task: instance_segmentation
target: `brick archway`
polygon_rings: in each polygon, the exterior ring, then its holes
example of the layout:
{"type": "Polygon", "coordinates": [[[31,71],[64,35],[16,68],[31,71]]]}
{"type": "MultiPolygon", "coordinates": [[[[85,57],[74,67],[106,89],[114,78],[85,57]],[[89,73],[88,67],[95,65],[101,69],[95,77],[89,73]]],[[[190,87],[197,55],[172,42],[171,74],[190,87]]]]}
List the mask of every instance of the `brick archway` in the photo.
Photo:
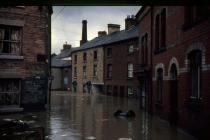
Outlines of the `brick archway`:
{"type": "Polygon", "coordinates": [[[171,77],[171,68],[173,64],[176,66],[177,72],[177,77],[179,74],[179,64],[176,58],[177,57],[173,57],[173,59],[172,57],[169,63],[168,72],[168,76],[169,80],[171,77]]]}

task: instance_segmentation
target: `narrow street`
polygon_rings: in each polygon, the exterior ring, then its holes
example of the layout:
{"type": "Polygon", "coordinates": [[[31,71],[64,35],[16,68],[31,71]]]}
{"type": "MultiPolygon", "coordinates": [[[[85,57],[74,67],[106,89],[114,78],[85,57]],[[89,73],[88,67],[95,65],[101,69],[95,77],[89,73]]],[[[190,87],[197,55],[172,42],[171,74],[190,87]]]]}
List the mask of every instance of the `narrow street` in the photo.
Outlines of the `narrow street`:
{"type": "Polygon", "coordinates": [[[152,117],[140,110],[138,106],[139,106],[137,99],[131,99],[108,96],[103,95],[91,94],[72,94],[69,92],[52,92],[52,102],[51,111],[27,112],[27,113],[7,115],[1,116],[1,117],[9,119],[19,119],[30,124],[30,123],[34,123],[45,127],[45,139],[60,140],[89,140],[93,139],[102,140],[193,140],[193,138],[181,130],[176,131],[176,129],[171,127],[168,123],[155,117],[152,117]],[[123,111],[133,110],[136,114],[136,117],[128,119],[126,118],[116,118],[113,114],[117,109],[121,109],[123,111]]]}

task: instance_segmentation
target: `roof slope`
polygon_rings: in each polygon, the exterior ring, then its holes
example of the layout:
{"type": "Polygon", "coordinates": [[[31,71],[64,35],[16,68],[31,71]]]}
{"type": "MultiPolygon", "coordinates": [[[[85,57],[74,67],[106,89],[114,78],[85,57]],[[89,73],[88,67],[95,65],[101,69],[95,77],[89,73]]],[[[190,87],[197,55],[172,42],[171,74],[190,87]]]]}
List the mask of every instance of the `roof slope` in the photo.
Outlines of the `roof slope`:
{"type": "Polygon", "coordinates": [[[55,57],[58,58],[63,58],[70,57],[72,49],[70,48],[68,49],[64,49],[66,50],[61,51],[61,53],[60,53],[55,57]]]}
{"type": "Polygon", "coordinates": [[[71,61],[69,60],[62,60],[61,58],[57,58],[57,56],[56,56],[52,58],[51,63],[51,67],[60,67],[61,68],[66,67],[70,67],[71,65],[71,61]]]}
{"type": "Polygon", "coordinates": [[[131,28],[127,30],[123,30],[121,31],[115,32],[109,35],[98,37],[95,38],[87,42],[79,47],[73,48],[72,47],[72,52],[73,52],[86,49],[97,47],[99,47],[99,46],[113,43],[129,39],[133,38],[138,37],[138,28],[135,26],[131,27],[131,28]]]}

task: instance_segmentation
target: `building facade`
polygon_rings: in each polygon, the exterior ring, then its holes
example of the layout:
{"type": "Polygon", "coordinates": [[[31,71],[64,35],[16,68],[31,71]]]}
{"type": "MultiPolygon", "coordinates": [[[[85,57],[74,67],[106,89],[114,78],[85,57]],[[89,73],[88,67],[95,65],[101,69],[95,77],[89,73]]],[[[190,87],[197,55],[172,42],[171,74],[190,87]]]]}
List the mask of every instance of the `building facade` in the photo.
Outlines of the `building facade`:
{"type": "Polygon", "coordinates": [[[209,6],[191,6],[187,7],[181,6],[157,6],[152,7],[144,7],[136,16],[141,17],[146,10],[150,9],[151,14],[146,14],[139,22],[140,31],[146,30],[147,27],[141,25],[143,21],[148,19],[148,23],[151,23],[151,37],[149,43],[153,47],[148,47],[152,60],[152,66],[150,69],[152,72],[152,90],[150,106],[153,113],[168,121],[172,124],[175,124],[191,133],[193,135],[199,138],[204,139],[209,136],[207,130],[209,130],[210,122],[208,118],[210,118],[210,112],[208,108],[210,107],[209,92],[210,68],[209,69],[210,59],[210,52],[209,47],[210,43],[209,39],[210,33],[210,20],[209,16],[210,10],[209,6]]]}
{"type": "Polygon", "coordinates": [[[139,87],[139,83],[137,79],[134,75],[134,67],[137,63],[138,59],[138,29],[133,26],[129,28],[124,30],[109,34],[110,38],[112,38],[109,43],[103,45],[104,49],[104,76],[105,90],[105,94],[109,95],[127,97],[129,96],[133,96],[138,97],[140,91],[139,87]]]}
{"type": "Polygon", "coordinates": [[[63,48],[59,54],[55,56],[52,56],[51,63],[51,74],[53,77],[52,81],[51,90],[62,90],[66,91],[66,90],[70,91],[71,90],[72,82],[72,76],[71,59],[71,45],[66,43],[66,44],[63,45],[63,48]]]}
{"type": "MultiPolygon", "coordinates": [[[[103,84],[104,86],[103,77],[103,48],[101,47],[96,47],[87,49],[83,49],[84,46],[80,46],[82,47],[75,48],[75,51],[73,48],[72,55],[72,90],[73,92],[82,93],[102,93],[103,91],[103,84]]],[[[90,40],[90,44],[88,46],[92,44],[90,40]]]]}
{"type": "Polygon", "coordinates": [[[2,110],[7,109],[5,110],[14,109],[18,109],[21,107],[27,108],[36,107],[44,107],[47,102],[48,83],[49,69],[48,65],[50,50],[50,23],[52,11],[52,8],[47,6],[16,6],[14,7],[0,7],[0,91],[1,95],[0,100],[2,110]]]}

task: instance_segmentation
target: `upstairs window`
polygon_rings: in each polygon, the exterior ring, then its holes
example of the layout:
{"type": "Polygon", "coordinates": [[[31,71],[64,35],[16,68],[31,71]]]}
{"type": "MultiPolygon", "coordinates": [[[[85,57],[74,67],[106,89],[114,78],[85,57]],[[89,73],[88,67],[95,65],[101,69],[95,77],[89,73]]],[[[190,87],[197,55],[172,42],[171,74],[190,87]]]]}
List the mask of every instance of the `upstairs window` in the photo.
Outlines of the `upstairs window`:
{"type": "Polygon", "coordinates": [[[107,48],[107,57],[112,57],[112,48],[107,48]]]}
{"type": "Polygon", "coordinates": [[[133,45],[129,45],[128,48],[128,54],[132,54],[134,51],[134,46],[133,45]]]}
{"type": "Polygon", "coordinates": [[[94,54],[94,60],[97,60],[97,51],[95,49],[94,54]]]}
{"type": "Polygon", "coordinates": [[[98,65],[94,64],[93,69],[93,76],[96,77],[97,75],[97,66],[98,65]]]}
{"type": "Polygon", "coordinates": [[[142,64],[147,64],[147,60],[148,58],[147,59],[148,55],[147,57],[148,49],[148,35],[146,34],[142,37],[141,42],[141,54],[142,64]]]}
{"type": "Polygon", "coordinates": [[[77,64],[77,55],[74,55],[74,63],[77,64]]]}
{"type": "Polygon", "coordinates": [[[128,63],[128,78],[133,78],[133,64],[132,63],[128,63]]]}
{"type": "Polygon", "coordinates": [[[86,78],[86,66],[83,66],[83,78],[86,78]]]}
{"type": "Polygon", "coordinates": [[[77,77],[77,67],[74,67],[74,77],[77,77]]]}
{"type": "Polygon", "coordinates": [[[85,51],[83,54],[83,62],[86,63],[87,61],[87,53],[85,51]]]}
{"type": "Polygon", "coordinates": [[[112,78],[112,64],[108,64],[107,67],[107,78],[112,78]]]}
{"type": "Polygon", "coordinates": [[[202,62],[202,53],[203,52],[195,50],[197,51],[192,51],[188,56],[188,57],[190,64],[190,68],[191,84],[191,98],[195,98],[199,99],[201,96],[201,78],[202,62]]]}
{"type": "Polygon", "coordinates": [[[165,47],[166,43],[165,45],[166,37],[166,9],[164,8],[161,13],[161,46],[159,47],[165,48],[165,47]]]}
{"type": "Polygon", "coordinates": [[[159,38],[159,33],[160,35],[159,31],[160,33],[159,25],[160,27],[159,22],[159,15],[157,15],[155,19],[155,49],[156,51],[159,50],[160,46],[159,48],[159,41],[160,39],[159,38]]]}
{"type": "Polygon", "coordinates": [[[210,10],[209,6],[186,6],[184,10],[185,14],[184,13],[185,18],[184,16],[185,19],[184,24],[184,29],[189,28],[203,20],[207,19],[210,15],[210,10]]]}
{"type": "Polygon", "coordinates": [[[21,43],[22,39],[21,32],[22,31],[21,28],[10,26],[0,26],[0,53],[5,54],[9,54],[20,55],[21,51],[21,43]]]}

